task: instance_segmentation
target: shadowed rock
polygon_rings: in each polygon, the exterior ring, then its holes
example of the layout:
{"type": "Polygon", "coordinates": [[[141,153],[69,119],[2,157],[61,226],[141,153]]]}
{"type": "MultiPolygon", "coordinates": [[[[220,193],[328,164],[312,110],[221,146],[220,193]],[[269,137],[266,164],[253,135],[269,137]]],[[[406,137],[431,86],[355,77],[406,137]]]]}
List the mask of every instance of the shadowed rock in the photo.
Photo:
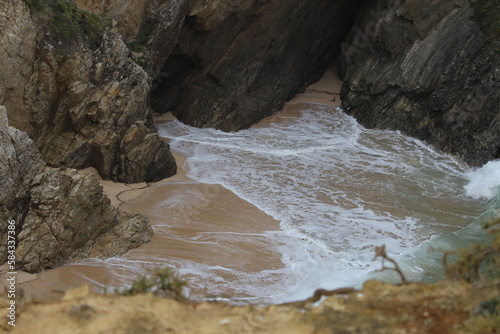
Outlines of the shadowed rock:
{"type": "Polygon", "coordinates": [[[290,0],[248,0],[236,1],[232,0],[204,1],[193,1],[180,34],[177,44],[162,68],[152,98],[153,109],[161,113],[171,110],[178,119],[190,125],[201,127],[213,127],[227,131],[245,128],[280,109],[285,101],[319,78],[335,51],[337,46],[349,28],[359,1],[290,0]]]}
{"type": "Polygon", "coordinates": [[[342,46],[341,71],[344,81],[342,96],[344,110],[354,116],[363,124],[369,127],[396,129],[425,140],[443,150],[460,156],[471,165],[479,165],[500,157],[500,79],[498,41],[492,41],[481,31],[471,1],[446,1],[417,0],[405,1],[379,0],[367,3],[342,46]]]}

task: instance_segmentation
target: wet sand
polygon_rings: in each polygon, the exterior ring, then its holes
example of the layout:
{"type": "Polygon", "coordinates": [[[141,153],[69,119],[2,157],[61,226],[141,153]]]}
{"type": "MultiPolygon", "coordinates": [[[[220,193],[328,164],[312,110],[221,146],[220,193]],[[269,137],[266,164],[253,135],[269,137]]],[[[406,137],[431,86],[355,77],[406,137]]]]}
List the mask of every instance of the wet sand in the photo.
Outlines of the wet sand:
{"type": "MultiPolygon", "coordinates": [[[[155,233],[150,242],[125,254],[123,258],[132,261],[161,263],[167,265],[187,261],[215,267],[219,266],[250,273],[284,267],[275,245],[269,235],[279,230],[279,222],[252,205],[221,186],[198,183],[186,177],[185,162],[186,158],[173,151],[178,167],[177,176],[154,183],[123,184],[102,180],[103,189],[114,205],[127,212],[145,214],[150,220],[155,233]]],[[[89,282],[100,290],[120,284],[120,276],[130,276],[130,282],[136,275],[130,275],[127,268],[111,268],[98,262],[81,261],[34,275],[18,273],[18,282],[28,298],[45,299],[53,299],[61,296],[60,291],[89,282]]],[[[340,106],[339,94],[342,83],[338,77],[336,67],[331,67],[325,73],[322,79],[287,103],[281,111],[254,126],[266,126],[274,122],[286,122],[289,118],[297,115],[303,103],[317,103],[340,106]]],[[[154,119],[157,124],[173,121],[175,119],[170,113],[154,119]]],[[[194,294],[200,296],[210,296],[210,291],[201,287],[194,294]]],[[[228,280],[232,280],[230,272],[222,271],[217,273],[228,280]]],[[[0,267],[0,279],[4,285],[6,268],[0,267]]],[[[82,173],[96,173],[93,168],[87,168],[82,173]]],[[[226,292],[231,297],[231,291],[226,292]]]]}
{"type": "Polygon", "coordinates": [[[320,80],[310,86],[302,93],[297,95],[292,99],[286,102],[282,110],[278,111],[275,115],[269,116],[253,126],[254,127],[264,127],[275,122],[287,122],[289,118],[297,116],[305,103],[315,103],[339,107],[341,106],[340,93],[342,85],[342,81],[339,77],[336,65],[331,65],[325,72],[320,80]]]}

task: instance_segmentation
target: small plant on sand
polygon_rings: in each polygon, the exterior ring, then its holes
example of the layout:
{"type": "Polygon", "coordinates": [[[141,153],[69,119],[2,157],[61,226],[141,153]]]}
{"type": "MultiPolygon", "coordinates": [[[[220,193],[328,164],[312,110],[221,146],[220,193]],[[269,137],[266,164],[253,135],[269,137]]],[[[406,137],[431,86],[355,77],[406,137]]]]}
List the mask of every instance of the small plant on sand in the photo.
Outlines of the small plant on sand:
{"type": "Polygon", "coordinates": [[[129,296],[142,293],[151,292],[158,296],[173,298],[177,300],[183,300],[186,298],[183,294],[183,289],[186,285],[186,281],[180,278],[180,276],[171,268],[168,267],[160,269],[156,269],[145,275],[139,275],[136,279],[132,281],[131,286],[120,291],[121,295],[129,296]]]}

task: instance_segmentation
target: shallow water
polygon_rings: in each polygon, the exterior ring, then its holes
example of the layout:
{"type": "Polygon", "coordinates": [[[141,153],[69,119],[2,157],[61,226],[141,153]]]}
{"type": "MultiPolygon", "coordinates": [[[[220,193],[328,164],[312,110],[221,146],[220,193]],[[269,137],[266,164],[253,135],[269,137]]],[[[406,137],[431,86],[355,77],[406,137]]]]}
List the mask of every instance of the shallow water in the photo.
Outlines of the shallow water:
{"type": "MultiPolygon", "coordinates": [[[[220,185],[279,221],[280,231],[261,235],[269,240],[281,257],[284,267],[257,271],[251,274],[267,284],[261,284],[232,268],[223,268],[232,274],[231,279],[218,281],[216,291],[232,290],[232,299],[245,298],[260,302],[283,302],[309,297],[316,288],[334,288],[359,284],[366,273],[380,268],[380,264],[373,261],[374,246],[384,245],[395,259],[404,254],[409,279],[417,280],[434,274],[428,272],[432,266],[412,268],[412,253],[422,242],[455,232],[470,224],[489,207],[488,200],[467,194],[466,187],[471,187],[470,170],[451,156],[437,152],[420,141],[405,136],[396,131],[367,130],[337,108],[319,104],[302,104],[299,111],[292,114],[282,114],[279,121],[235,133],[226,133],[211,129],[195,129],[176,121],[159,126],[160,135],[169,139],[172,150],[188,157],[186,161],[189,177],[201,183],[220,185]],[[266,279],[273,276],[280,277],[274,284],[268,284],[266,279]]],[[[195,273],[201,266],[179,263],[185,273],[195,273]]],[[[496,182],[500,185],[500,178],[494,178],[485,186],[488,190],[496,182]]],[[[427,257],[427,252],[423,252],[420,257],[427,257]]]]}
{"type": "Polygon", "coordinates": [[[62,288],[87,282],[103,289],[122,287],[151,268],[174,266],[189,282],[188,295],[194,299],[212,298],[246,303],[278,303],[308,298],[318,288],[332,289],[347,286],[359,286],[364,280],[374,277],[398,281],[392,273],[372,274],[381,264],[373,259],[375,246],[385,245],[389,255],[399,261],[409,280],[433,279],[440,276],[442,252],[485,238],[480,225],[480,215],[499,208],[500,161],[491,162],[483,168],[472,170],[451,156],[437,152],[420,141],[405,136],[396,131],[367,130],[337,108],[323,104],[303,103],[294,106],[250,129],[232,133],[189,127],[175,120],[158,125],[160,134],[170,143],[172,151],[186,157],[184,165],[188,177],[158,183],[121,208],[127,211],[147,214],[156,234],[151,242],[131,251],[121,258],[89,259],[44,273],[41,280],[32,286],[43,298],[45,292],[57,285],[62,288]]]}

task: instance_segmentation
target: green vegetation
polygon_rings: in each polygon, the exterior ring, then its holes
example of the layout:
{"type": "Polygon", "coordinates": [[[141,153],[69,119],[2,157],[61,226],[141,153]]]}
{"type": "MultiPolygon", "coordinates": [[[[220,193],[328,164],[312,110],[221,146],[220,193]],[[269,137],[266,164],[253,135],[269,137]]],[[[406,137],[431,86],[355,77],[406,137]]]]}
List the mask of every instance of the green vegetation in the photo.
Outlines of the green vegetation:
{"type": "Polygon", "coordinates": [[[494,40],[500,40],[500,0],[477,0],[475,4],[476,18],[477,21],[485,32],[487,34],[494,40]]]}
{"type": "Polygon", "coordinates": [[[25,0],[31,11],[33,16],[40,20],[51,30],[57,34],[58,39],[68,42],[76,40],[83,40],[93,47],[99,47],[101,39],[105,29],[109,24],[108,20],[98,15],[82,9],[76,6],[74,2],[70,0],[25,0]]]}
{"type": "Polygon", "coordinates": [[[136,39],[130,42],[128,45],[131,51],[137,52],[141,52],[145,51],[146,45],[149,40],[152,36],[156,27],[158,22],[152,19],[149,19],[141,28],[138,34],[136,39]]]}
{"type": "Polygon", "coordinates": [[[500,296],[496,296],[480,304],[475,311],[475,316],[471,317],[465,324],[468,331],[467,332],[471,334],[493,334],[500,333],[500,296]]]}
{"type": "Polygon", "coordinates": [[[132,282],[131,286],[119,292],[123,295],[129,296],[141,293],[151,292],[159,296],[166,297],[170,297],[179,300],[185,300],[182,290],[186,284],[185,280],[181,279],[179,275],[171,268],[166,267],[162,269],[157,269],[146,275],[140,275],[132,282]]]}
{"type": "Polygon", "coordinates": [[[451,279],[462,279],[472,283],[477,282],[483,279],[500,280],[500,215],[491,218],[485,223],[485,227],[493,237],[492,243],[482,245],[472,245],[467,248],[459,250],[455,253],[445,253],[444,261],[447,277],[451,279]],[[449,265],[447,260],[450,255],[458,256],[457,260],[449,265]]]}
{"type": "Polygon", "coordinates": [[[447,259],[450,254],[445,254],[444,263],[448,279],[462,279],[474,283],[496,287],[497,294],[482,303],[476,308],[475,313],[467,322],[467,327],[470,332],[474,334],[500,333],[500,216],[497,212],[496,217],[490,218],[485,225],[489,233],[493,235],[493,239],[491,243],[484,245],[472,245],[457,252],[458,257],[456,261],[450,264],[447,263],[447,259]]]}
{"type": "Polygon", "coordinates": [[[155,19],[150,19],[144,24],[143,24],[137,35],[136,39],[128,43],[128,46],[131,51],[144,54],[137,55],[136,54],[134,58],[137,64],[146,69],[148,65],[148,57],[142,52],[146,51],[146,47],[149,41],[153,35],[158,23],[155,19]]]}

